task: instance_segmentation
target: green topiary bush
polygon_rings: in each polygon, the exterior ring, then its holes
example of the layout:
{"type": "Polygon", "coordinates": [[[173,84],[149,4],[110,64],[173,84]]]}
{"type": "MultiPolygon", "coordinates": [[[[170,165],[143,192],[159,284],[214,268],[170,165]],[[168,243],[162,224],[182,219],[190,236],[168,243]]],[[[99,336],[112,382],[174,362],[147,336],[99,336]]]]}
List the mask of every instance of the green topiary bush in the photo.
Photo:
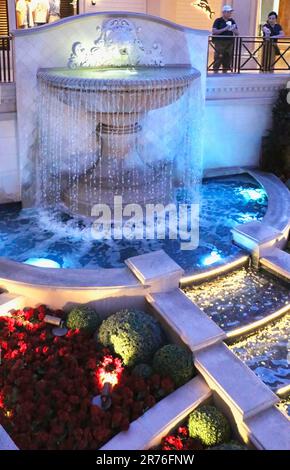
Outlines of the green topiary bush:
{"type": "Polygon", "coordinates": [[[283,178],[286,182],[290,177],[290,88],[288,84],[287,88],[280,90],[279,96],[273,110],[272,128],[269,132],[267,136],[263,138],[263,142],[261,156],[261,170],[268,171],[274,173],[278,176],[283,178]]]}
{"type": "Polygon", "coordinates": [[[97,312],[91,308],[87,306],[78,306],[73,308],[68,315],[66,322],[67,327],[74,330],[76,329],[85,330],[89,332],[93,332],[97,329],[100,324],[100,318],[97,312]]]}
{"type": "Polygon", "coordinates": [[[163,333],[161,327],[157,321],[147,313],[134,310],[123,310],[112,315],[101,324],[98,335],[98,340],[103,346],[113,348],[115,352],[121,356],[125,365],[129,366],[133,366],[139,363],[150,361],[155,352],[160,348],[163,342],[163,333]]]}
{"type": "Polygon", "coordinates": [[[183,347],[174,344],[166,345],[156,352],[153,362],[153,367],[155,371],[159,374],[163,376],[168,376],[172,379],[176,386],[180,386],[184,384],[190,380],[194,375],[194,368],[192,356],[192,353],[183,347]]]}
{"type": "Polygon", "coordinates": [[[197,438],[206,446],[210,447],[219,445],[229,441],[231,433],[230,425],[225,417],[219,410],[212,406],[203,406],[190,414],[188,423],[189,435],[193,438],[197,438]]]}
{"type": "Polygon", "coordinates": [[[241,444],[240,443],[235,441],[230,441],[232,442],[222,444],[218,446],[213,447],[209,450],[214,450],[229,451],[233,451],[248,450],[246,446],[241,444]]]}
{"type": "Polygon", "coordinates": [[[150,377],[153,373],[153,370],[151,366],[147,364],[139,364],[135,366],[132,372],[134,376],[140,377],[146,379],[150,377]]]}

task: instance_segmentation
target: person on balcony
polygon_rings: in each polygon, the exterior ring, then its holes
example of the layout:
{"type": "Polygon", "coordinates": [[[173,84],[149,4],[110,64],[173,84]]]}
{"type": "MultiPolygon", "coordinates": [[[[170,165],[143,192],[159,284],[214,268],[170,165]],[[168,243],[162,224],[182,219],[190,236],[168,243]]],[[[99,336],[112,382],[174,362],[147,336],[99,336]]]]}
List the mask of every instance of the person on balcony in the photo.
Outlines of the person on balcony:
{"type": "Polygon", "coordinates": [[[17,28],[24,29],[26,28],[30,28],[34,26],[33,17],[33,9],[32,4],[30,0],[17,0],[16,5],[16,16],[17,28]]]}
{"type": "Polygon", "coordinates": [[[233,53],[234,47],[234,37],[239,35],[238,28],[236,22],[232,17],[233,9],[230,5],[225,5],[222,10],[223,16],[215,20],[213,27],[212,33],[214,37],[213,42],[215,51],[213,69],[217,74],[221,66],[224,73],[226,73],[231,70],[232,66],[233,53]]]}
{"type": "Polygon", "coordinates": [[[48,22],[51,23],[60,20],[60,0],[49,0],[49,18],[48,22]]]}
{"type": "Polygon", "coordinates": [[[40,26],[46,24],[48,21],[50,5],[49,4],[49,0],[33,0],[31,1],[33,12],[33,17],[35,26],[40,26]]]}
{"type": "Polygon", "coordinates": [[[269,13],[268,18],[266,24],[262,27],[264,40],[263,50],[262,67],[262,71],[273,71],[277,58],[281,53],[279,47],[277,43],[279,38],[284,38],[285,34],[282,27],[278,22],[278,16],[276,12],[273,11],[269,13]]]}

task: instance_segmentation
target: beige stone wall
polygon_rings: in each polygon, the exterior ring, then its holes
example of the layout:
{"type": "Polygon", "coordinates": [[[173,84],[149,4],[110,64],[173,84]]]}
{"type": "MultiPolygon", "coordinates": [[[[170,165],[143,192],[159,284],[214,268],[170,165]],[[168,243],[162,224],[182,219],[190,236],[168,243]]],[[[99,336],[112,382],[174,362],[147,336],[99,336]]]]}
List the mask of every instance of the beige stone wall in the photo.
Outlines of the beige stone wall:
{"type": "Polygon", "coordinates": [[[146,13],[147,5],[147,0],[96,0],[93,6],[91,0],[80,0],[79,8],[81,13],[85,13],[111,11],[126,11],[142,13],[146,13]]]}
{"type": "Polygon", "coordinates": [[[282,26],[285,33],[289,38],[290,36],[290,1],[288,0],[280,0],[279,15],[279,21],[282,26]]]}
{"type": "Polygon", "coordinates": [[[221,11],[223,3],[223,0],[208,0],[211,9],[214,13],[211,19],[209,14],[203,9],[198,6],[201,0],[176,0],[176,22],[185,26],[191,27],[193,28],[211,30],[213,23],[215,19],[221,16],[221,11]]]}

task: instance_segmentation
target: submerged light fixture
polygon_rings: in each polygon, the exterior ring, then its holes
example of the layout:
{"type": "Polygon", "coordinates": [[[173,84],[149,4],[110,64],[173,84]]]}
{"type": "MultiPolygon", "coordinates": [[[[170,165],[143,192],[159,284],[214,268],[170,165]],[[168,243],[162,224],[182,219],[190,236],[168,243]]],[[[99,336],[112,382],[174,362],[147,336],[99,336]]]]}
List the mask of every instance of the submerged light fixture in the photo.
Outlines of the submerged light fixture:
{"type": "Polygon", "coordinates": [[[263,201],[266,197],[267,194],[266,193],[264,189],[260,188],[255,189],[251,188],[242,188],[244,189],[240,189],[239,192],[247,201],[259,201],[259,200],[263,201]]]}
{"type": "Polygon", "coordinates": [[[48,268],[57,268],[55,269],[61,268],[61,265],[57,262],[50,259],[42,258],[29,258],[23,263],[25,264],[37,267],[48,268]]]}
{"type": "Polygon", "coordinates": [[[214,250],[210,253],[210,255],[205,256],[202,261],[202,264],[205,266],[209,266],[214,264],[222,260],[222,256],[221,255],[218,251],[214,250]]]}

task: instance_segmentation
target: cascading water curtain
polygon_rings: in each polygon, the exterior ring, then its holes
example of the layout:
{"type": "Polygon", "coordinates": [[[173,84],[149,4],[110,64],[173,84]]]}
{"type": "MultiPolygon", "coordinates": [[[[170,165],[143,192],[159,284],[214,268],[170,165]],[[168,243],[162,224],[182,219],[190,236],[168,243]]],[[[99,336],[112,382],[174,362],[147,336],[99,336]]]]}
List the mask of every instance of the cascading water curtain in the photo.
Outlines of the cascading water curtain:
{"type": "Polygon", "coordinates": [[[158,87],[155,80],[145,86],[135,85],[132,90],[126,91],[122,85],[120,91],[112,89],[107,84],[97,83],[95,89],[88,88],[80,82],[75,86],[71,86],[71,80],[62,77],[56,84],[42,77],[38,77],[39,95],[39,152],[37,172],[38,184],[38,202],[43,206],[55,206],[63,202],[72,212],[87,213],[87,208],[99,202],[111,202],[114,195],[124,196],[125,202],[142,204],[151,203],[166,204],[175,200],[177,189],[181,190],[186,200],[192,203],[198,202],[199,187],[202,176],[202,98],[199,78],[185,85],[182,79],[169,80],[158,87]]]}
{"type": "Polygon", "coordinates": [[[180,189],[185,198],[196,203],[199,197],[199,188],[202,181],[203,166],[202,161],[202,146],[203,110],[200,78],[196,78],[192,83],[185,87],[177,82],[175,86],[163,92],[168,94],[166,98],[171,104],[162,107],[164,100],[160,92],[155,91],[156,97],[157,109],[148,112],[143,125],[142,142],[140,154],[146,163],[147,168],[157,167],[158,171],[149,173],[152,179],[148,178],[148,194],[160,197],[159,203],[168,201],[168,193],[171,188],[171,196],[175,198],[177,189],[180,189]]]}
{"type": "Polygon", "coordinates": [[[45,207],[50,206],[54,207],[64,202],[72,212],[79,212],[79,198],[80,186],[84,184],[87,194],[87,198],[93,200],[96,191],[95,182],[89,172],[96,164],[100,158],[100,151],[96,137],[95,122],[91,113],[86,112],[84,105],[88,95],[84,87],[79,86],[77,91],[72,90],[67,87],[64,78],[62,86],[55,86],[44,80],[38,79],[39,97],[39,138],[37,172],[37,199],[39,204],[45,207]]]}

